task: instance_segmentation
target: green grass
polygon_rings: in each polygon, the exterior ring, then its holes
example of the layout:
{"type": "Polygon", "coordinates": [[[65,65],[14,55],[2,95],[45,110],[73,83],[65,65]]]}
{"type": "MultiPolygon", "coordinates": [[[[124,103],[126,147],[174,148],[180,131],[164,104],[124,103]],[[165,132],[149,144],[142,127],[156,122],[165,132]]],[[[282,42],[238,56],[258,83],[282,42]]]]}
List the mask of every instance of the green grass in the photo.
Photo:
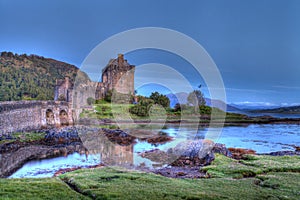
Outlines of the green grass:
{"type": "Polygon", "coordinates": [[[298,190],[300,181],[300,173],[285,172],[262,175],[257,178],[246,178],[242,179],[222,178],[198,179],[173,179],[164,177],[150,173],[143,173],[136,171],[130,171],[119,168],[107,168],[100,169],[85,169],[61,175],[61,179],[74,185],[84,194],[90,197],[95,197],[95,199],[270,199],[297,199],[299,194],[298,190]],[[271,188],[274,184],[276,187],[271,188]]]}
{"type": "MultiPolygon", "coordinates": [[[[81,118],[105,119],[121,119],[130,118],[136,120],[150,120],[150,117],[143,117],[128,113],[129,108],[133,107],[133,104],[112,104],[103,100],[97,100],[97,102],[94,106],[94,110],[84,110],[80,115],[81,118]]],[[[203,123],[209,123],[210,119],[205,119],[210,117],[211,110],[215,110],[214,117],[213,115],[213,120],[217,121],[220,120],[224,120],[224,116],[226,115],[226,122],[230,123],[243,122],[252,122],[253,120],[246,118],[246,116],[241,114],[229,113],[225,113],[219,109],[207,107],[206,105],[202,108],[201,115],[205,117],[203,120],[201,117],[200,122],[203,123]]],[[[172,109],[166,109],[166,116],[156,116],[157,120],[162,119],[166,119],[169,121],[176,121],[181,120],[181,112],[173,112],[172,109]]],[[[184,120],[190,122],[198,122],[199,120],[200,114],[194,114],[192,108],[192,111],[187,110],[183,110],[184,120]]]]}
{"type": "Polygon", "coordinates": [[[259,174],[270,172],[300,172],[300,156],[267,156],[247,155],[248,160],[240,160],[240,161],[229,158],[222,155],[216,154],[216,158],[211,165],[204,167],[202,170],[208,173],[213,177],[218,178],[234,178],[253,177],[259,174]]]}
{"type": "Polygon", "coordinates": [[[90,199],[82,195],[69,188],[64,182],[57,178],[48,178],[44,179],[0,179],[0,200],[11,199],[52,199],[90,199]]]}
{"type": "Polygon", "coordinates": [[[87,197],[90,199],[299,199],[300,177],[300,156],[285,156],[281,157],[265,156],[255,156],[249,155],[247,160],[238,161],[216,154],[216,158],[211,165],[203,168],[214,178],[200,179],[176,179],[168,178],[155,174],[136,171],[115,167],[109,167],[94,169],[83,169],[64,174],[59,176],[60,180],[57,178],[33,179],[0,179],[0,199],[83,199],[87,197]],[[81,194],[71,189],[68,185],[70,185],[78,190],[81,194]],[[245,178],[250,174],[252,177],[245,178]]]}
{"type": "Polygon", "coordinates": [[[26,142],[39,140],[44,138],[45,134],[46,133],[40,132],[15,132],[17,133],[12,133],[12,137],[15,139],[5,140],[0,141],[0,144],[2,144],[10,142],[17,141],[26,142]]]}

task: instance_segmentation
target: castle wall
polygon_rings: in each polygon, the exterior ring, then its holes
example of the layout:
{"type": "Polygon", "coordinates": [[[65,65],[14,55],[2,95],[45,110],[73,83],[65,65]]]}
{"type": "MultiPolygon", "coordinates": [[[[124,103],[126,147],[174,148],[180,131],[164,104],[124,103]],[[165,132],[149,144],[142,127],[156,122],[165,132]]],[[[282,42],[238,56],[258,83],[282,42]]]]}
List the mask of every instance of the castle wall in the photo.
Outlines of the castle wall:
{"type": "Polygon", "coordinates": [[[8,134],[13,132],[34,130],[43,128],[44,127],[49,127],[73,124],[72,114],[72,110],[67,102],[43,101],[10,101],[8,102],[0,102],[0,134],[8,134]],[[47,114],[54,120],[47,120],[47,114]],[[52,112],[46,112],[50,110],[52,112]]]}

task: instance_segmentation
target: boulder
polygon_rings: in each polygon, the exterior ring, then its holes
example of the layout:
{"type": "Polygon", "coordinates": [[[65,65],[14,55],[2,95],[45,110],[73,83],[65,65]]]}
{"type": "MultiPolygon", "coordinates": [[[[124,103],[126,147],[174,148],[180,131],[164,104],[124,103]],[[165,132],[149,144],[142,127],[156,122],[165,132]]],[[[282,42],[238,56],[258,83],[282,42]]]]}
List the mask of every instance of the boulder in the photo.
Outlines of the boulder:
{"type": "Polygon", "coordinates": [[[208,165],[213,161],[215,157],[213,152],[212,150],[215,144],[212,141],[208,140],[188,140],[178,144],[173,148],[168,149],[167,153],[174,155],[178,157],[178,159],[174,161],[171,165],[176,166],[181,166],[185,165],[194,166],[201,166],[208,165]]]}
{"type": "Polygon", "coordinates": [[[231,151],[230,151],[226,148],[225,144],[216,143],[214,146],[212,151],[215,153],[221,154],[226,156],[232,158],[232,154],[231,151]]]}
{"type": "Polygon", "coordinates": [[[61,144],[69,145],[70,144],[80,144],[81,142],[80,138],[79,137],[77,129],[74,127],[64,127],[66,128],[56,129],[52,129],[46,130],[45,141],[46,143],[53,144],[53,145],[56,144],[56,145],[61,144]]]}

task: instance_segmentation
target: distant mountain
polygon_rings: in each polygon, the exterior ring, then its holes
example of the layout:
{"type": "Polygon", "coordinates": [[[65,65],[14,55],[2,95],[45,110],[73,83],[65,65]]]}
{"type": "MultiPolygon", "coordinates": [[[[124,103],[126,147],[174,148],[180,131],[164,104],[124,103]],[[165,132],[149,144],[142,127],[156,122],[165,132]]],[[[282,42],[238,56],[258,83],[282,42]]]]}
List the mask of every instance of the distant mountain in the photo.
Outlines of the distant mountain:
{"type": "Polygon", "coordinates": [[[273,109],[281,107],[278,105],[268,103],[260,102],[244,102],[242,103],[235,103],[229,104],[229,105],[239,109],[242,110],[247,111],[256,110],[269,109],[273,109]]]}
{"type": "Polygon", "coordinates": [[[206,102],[206,105],[209,106],[218,108],[224,111],[226,110],[228,112],[237,112],[241,111],[241,110],[231,105],[229,105],[224,102],[220,100],[205,98],[206,102]]]}
{"type": "MultiPolygon", "coordinates": [[[[228,105],[224,102],[220,100],[211,99],[207,98],[205,98],[206,104],[208,106],[212,106],[213,104],[215,108],[216,107],[222,110],[225,110],[227,106],[227,111],[230,112],[238,112],[241,110],[233,106],[229,105],[228,105]]],[[[177,104],[175,103],[181,102],[182,104],[186,104],[187,102],[187,98],[189,94],[185,92],[182,92],[174,94],[169,94],[165,95],[170,99],[170,106],[173,107],[177,104]]]]}
{"type": "MultiPolygon", "coordinates": [[[[2,52],[0,58],[0,101],[23,100],[27,99],[50,100],[54,100],[54,90],[56,82],[56,79],[60,79],[66,76],[70,77],[71,82],[72,80],[73,82],[79,70],[76,66],[59,61],[49,58],[45,58],[41,56],[33,55],[28,55],[24,54],[20,55],[9,52],[2,52]]],[[[85,79],[89,79],[85,73],[81,73],[85,79]]]]}
{"type": "Polygon", "coordinates": [[[283,107],[271,109],[265,109],[253,110],[250,112],[255,113],[272,113],[289,114],[300,114],[300,105],[298,106],[283,107]]]}
{"type": "Polygon", "coordinates": [[[181,93],[177,93],[175,94],[171,93],[166,95],[170,100],[170,107],[174,107],[179,101],[182,104],[186,104],[187,102],[187,98],[189,94],[184,92],[179,92],[181,93]]]}

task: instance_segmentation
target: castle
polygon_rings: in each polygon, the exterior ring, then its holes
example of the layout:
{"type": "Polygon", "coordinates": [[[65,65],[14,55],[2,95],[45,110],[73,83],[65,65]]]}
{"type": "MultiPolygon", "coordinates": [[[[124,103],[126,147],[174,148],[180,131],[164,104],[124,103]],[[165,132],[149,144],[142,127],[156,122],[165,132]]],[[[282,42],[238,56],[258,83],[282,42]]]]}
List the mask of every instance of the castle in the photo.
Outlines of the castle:
{"type": "Polygon", "coordinates": [[[122,96],[122,100],[128,100],[124,96],[134,96],[134,78],[135,66],[129,64],[120,53],[116,59],[111,59],[107,65],[102,71],[102,82],[96,82],[90,81],[84,73],[78,70],[77,76],[79,80],[74,82],[68,77],[56,81],[55,94],[55,101],[20,101],[0,102],[0,135],[20,131],[26,131],[35,130],[47,127],[64,126],[74,124],[78,118],[83,108],[88,104],[86,100],[90,97],[97,99],[103,99],[112,89],[122,96]]]}
{"type": "Polygon", "coordinates": [[[134,78],[135,66],[128,63],[124,58],[123,54],[118,54],[118,57],[115,59],[111,59],[107,65],[102,71],[102,82],[94,82],[90,81],[76,86],[70,81],[69,77],[65,77],[65,79],[60,79],[56,81],[55,92],[55,96],[54,101],[61,100],[73,103],[79,103],[82,105],[86,103],[86,99],[89,97],[96,99],[103,99],[111,91],[115,91],[122,94],[130,95],[134,95],[134,78]]]}

